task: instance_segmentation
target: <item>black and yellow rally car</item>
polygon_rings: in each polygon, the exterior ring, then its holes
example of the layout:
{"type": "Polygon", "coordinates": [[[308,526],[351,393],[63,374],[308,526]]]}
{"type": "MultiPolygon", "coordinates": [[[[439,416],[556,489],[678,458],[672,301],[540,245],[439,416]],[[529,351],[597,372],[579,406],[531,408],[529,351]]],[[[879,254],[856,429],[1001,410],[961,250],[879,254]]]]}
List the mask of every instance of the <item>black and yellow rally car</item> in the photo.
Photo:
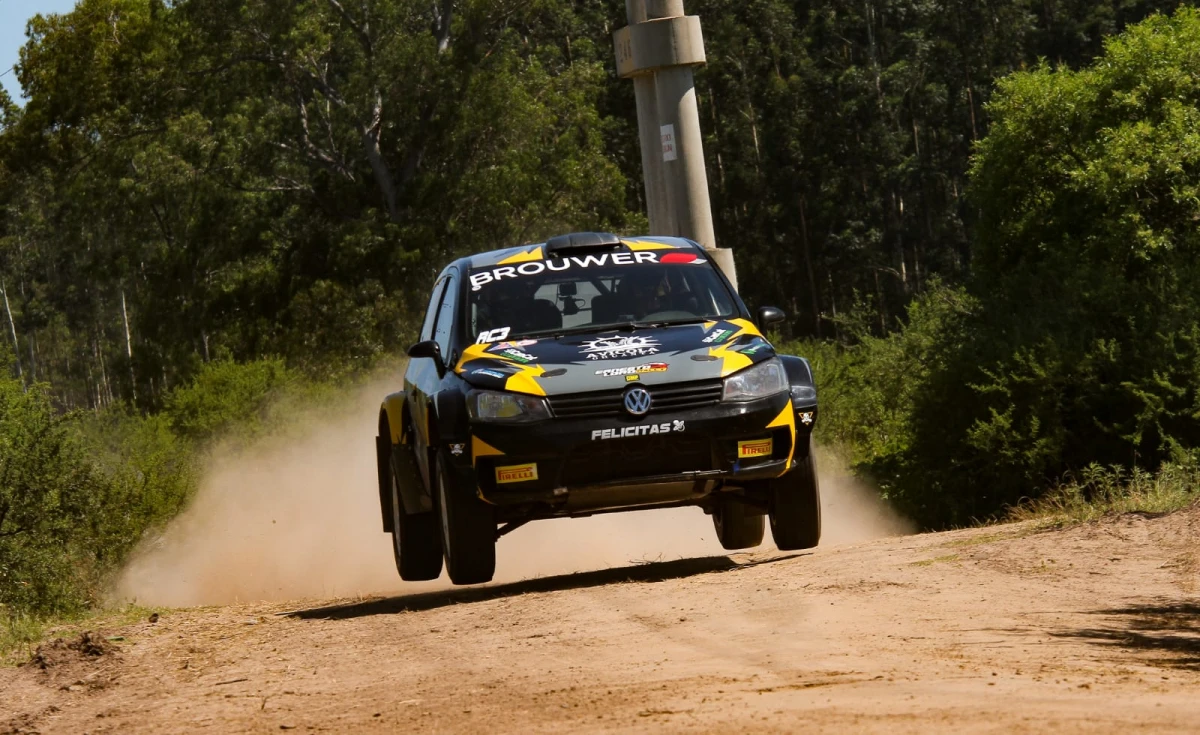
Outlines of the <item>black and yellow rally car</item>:
{"type": "Polygon", "coordinates": [[[727,550],[760,545],[767,516],[779,549],[815,547],[820,536],[819,490],[810,439],[818,408],[812,374],[804,358],[778,355],[759,329],[785,318],[778,308],[761,307],[756,323],[726,278],[694,241],[661,237],[624,238],[602,233],[578,233],[554,238],[543,244],[484,253],[451,262],[436,280],[418,342],[411,349],[403,391],[387,397],[380,412],[377,445],[379,488],[384,530],[391,533],[398,571],[404,580],[431,580],[441,575],[443,559],[454,584],[483,583],[494,576],[496,542],[502,535],[530,521],[641,509],[697,506],[713,516],[717,536],[727,550]]]}

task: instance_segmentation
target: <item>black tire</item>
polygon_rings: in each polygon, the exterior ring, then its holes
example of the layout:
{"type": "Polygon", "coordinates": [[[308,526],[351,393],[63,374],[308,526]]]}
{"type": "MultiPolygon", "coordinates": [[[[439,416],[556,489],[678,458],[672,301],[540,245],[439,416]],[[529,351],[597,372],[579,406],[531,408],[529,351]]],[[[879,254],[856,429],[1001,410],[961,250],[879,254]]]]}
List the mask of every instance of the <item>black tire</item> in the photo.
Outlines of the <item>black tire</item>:
{"type": "Polygon", "coordinates": [[[399,491],[398,476],[393,461],[389,461],[389,472],[391,479],[392,534],[395,563],[401,578],[406,581],[425,581],[436,580],[442,573],[442,553],[440,532],[437,513],[433,512],[410,514],[405,512],[402,498],[399,491]]]}
{"type": "Polygon", "coordinates": [[[491,581],[494,575],[496,559],[496,522],[493,508],[478,497],[474,483],[464,486],[448,470],[448,463],[439,452],[437,463],[436,483],[437,491],[436,504],[439,510],[442,546],[447,570],[451,580],[456,585],[480,584],[491,581]]]}
{"type": "Polygon", "coordinates": [[[719,501],[713,510],[713,523],[719,541],[725,550],[736,550],[756,547],[762,544],[765,532],[765,524],[762,512],[739,500],[728,498],[719,501]]]}
{"type": "Polygon", "coordinates": [[[798,461],[797,466],[783,476],[769,481],[770,522],[773,538],[777,547],[784,551],[810,549],[818,545],[821,535],[821,517],[819,483],[812,441],[810,436],[806,457],[798,461]]]}

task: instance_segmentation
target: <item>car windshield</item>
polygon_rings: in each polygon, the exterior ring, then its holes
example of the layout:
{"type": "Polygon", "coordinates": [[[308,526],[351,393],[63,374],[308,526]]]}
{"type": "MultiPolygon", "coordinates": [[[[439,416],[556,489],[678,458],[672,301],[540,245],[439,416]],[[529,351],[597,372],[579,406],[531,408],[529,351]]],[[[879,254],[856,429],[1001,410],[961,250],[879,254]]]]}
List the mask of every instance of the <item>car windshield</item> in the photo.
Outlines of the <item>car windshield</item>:
{"type": "Polygon", "coordinates": [[[544,335],[632,325],[687,323],[731,318],[736,315],[733,298],[711,263],[698,250],[666,249],[646,252],[611,252],[562,257],[472,269],[468,276],[469,328],[473,341],[492,342],[525,336],[544,335]]]}

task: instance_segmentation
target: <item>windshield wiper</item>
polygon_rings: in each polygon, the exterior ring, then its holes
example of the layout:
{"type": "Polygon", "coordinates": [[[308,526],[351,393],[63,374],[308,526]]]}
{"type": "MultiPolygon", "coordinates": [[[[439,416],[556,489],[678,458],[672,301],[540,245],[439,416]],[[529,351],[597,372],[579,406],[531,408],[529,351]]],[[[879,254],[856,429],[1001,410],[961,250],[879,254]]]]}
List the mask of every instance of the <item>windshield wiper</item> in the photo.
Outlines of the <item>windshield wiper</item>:
{"type": "Polygon", "coordinates": [[[647,322],[639,322],[631,321],[612,324],[584,325],[572,328],[563,328],[523,333],[510,336],[509,341],[525,339],[556,339],[566,336],[608,331],[633,331],[639,329],[648,329],[689,324],[699,324],[717,319],[708,319],[701,317],[693,317],[688,319],[647,322]]]}
{"type": "Polygon", "coordinates": [[[639,329],[656,328],[693,324],[701,324],[712,320],[699,317],[694,317],[685,319],[648,322],[634,322],[630,324],[631,327],[639,329]]]}

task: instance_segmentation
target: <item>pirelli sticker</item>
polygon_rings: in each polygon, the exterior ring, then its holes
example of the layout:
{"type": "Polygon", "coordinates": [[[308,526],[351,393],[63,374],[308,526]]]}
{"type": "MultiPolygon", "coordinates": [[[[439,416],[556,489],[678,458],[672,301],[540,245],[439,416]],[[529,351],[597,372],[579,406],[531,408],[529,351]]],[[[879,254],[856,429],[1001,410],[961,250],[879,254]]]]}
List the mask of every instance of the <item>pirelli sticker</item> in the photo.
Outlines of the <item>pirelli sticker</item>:
{"type": "Polygon", "coordinates": [[[533,481],[538,479],[537,464],[525,464],[512,466],[498,467],[495,470],[497,484],[507,484],[533,481]]]}
{"type": "Polygon", "coordinates": [[[756,440],[742,441],[738,441],[738,455],[739,459],[753,459],[757,458],[770,457],[773,452],[773,439],[770,438],[756,440]]]}

